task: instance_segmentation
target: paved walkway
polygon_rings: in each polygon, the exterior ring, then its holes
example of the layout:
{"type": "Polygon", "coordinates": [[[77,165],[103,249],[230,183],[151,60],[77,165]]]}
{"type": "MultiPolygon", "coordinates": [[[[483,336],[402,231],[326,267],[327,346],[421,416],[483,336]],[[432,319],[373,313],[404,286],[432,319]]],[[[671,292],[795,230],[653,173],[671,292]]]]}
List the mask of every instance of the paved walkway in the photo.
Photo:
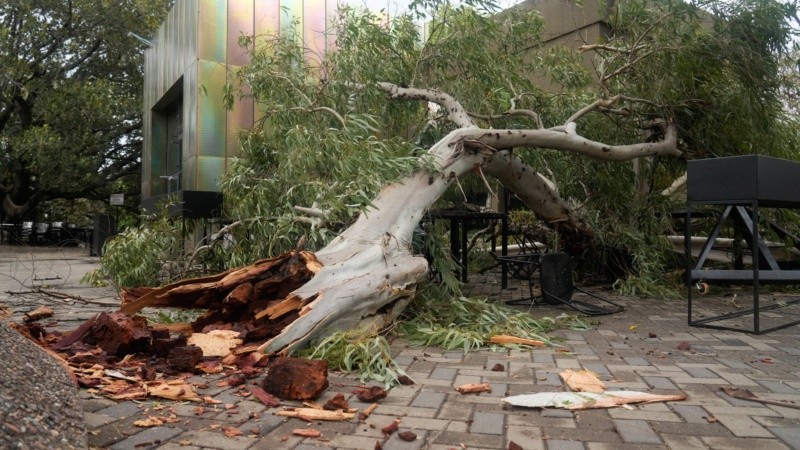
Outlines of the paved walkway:
{"type": "MultiPolygon", "coordinates": [[[[438,348],[412,348],[400,339],[392,343],[399,363],[418,384],[394,388],[365,421],[311,423],[279,417],[259,402],[239,396],[237,388],[216,387],[219,376],[198,376],[191,380],[207,387],[198,391],[222,402],[218,405],[148,401],[119,403],[82,393],[89,447],[120,449],[274,449],[375,449],[378,442],[383,449],[507,449],[511,440],[524,449],[741,449],[775,449],[800,448],[800,409],[736,400],[721,392],[720,386],[735,386],[748,389],[762,398],[800,404],[800,331],[797,326],[759,336],[686,326],[686,301],[616,298],[627,306],[626,311],[602,319],[588,332],[564,330],[553,333],[572,351],[567,353],[548,348],[527,351],[477,352],[444,351],[438,348]],[[543,410],[504,407],[499,400],[507,395],[565,390],[557,374],[565,369],[592,369],[611,388],[663,393],[685,392],[687,401],[587,411],[543,410]],[[493,391],[488,394],[465,396],[455,392],[454,385],[488,381],[493,391]],[[167,416],[174,413],[177,421],[152,428],[138,428],[132,422],[152,415],[167,416]],[[401,440],[396,433],[386,438],[380,429],[397,420],[401,431],[410,430],[418,437],[412,443],[401,440]],[[304,438],[292,435],[292,429],[312,427],[322,432],[322,438],[304,438]],[[223,428],[242,430],[243,436],[227,437],[223,428]],[[490,370],[499,363],[504,371],[490,370]]],[[[469,292],[502,300],[517,297],[524,289],[500,291],[494,275],[472,277],[469,292]]],[[[320,404],[342,392],[354,408],[366,408],[351,393],[359,383],[354,376],[332,373],[330,389],[319,400],[320,404]]],[[[709,304],[738,308],[746,303],[742,294],[705,299],[709,304]]],[[[568,311],[551,306],[531,308],[531,315],[552,317],[568,311]]],[[[62,314],[77,314],[99,305],[74,304],[62,314]]],[[[69,267],[83,270],[83,256],[69,267]]],[[[13,303],[14,316],[21,314],[13,303]]]]}

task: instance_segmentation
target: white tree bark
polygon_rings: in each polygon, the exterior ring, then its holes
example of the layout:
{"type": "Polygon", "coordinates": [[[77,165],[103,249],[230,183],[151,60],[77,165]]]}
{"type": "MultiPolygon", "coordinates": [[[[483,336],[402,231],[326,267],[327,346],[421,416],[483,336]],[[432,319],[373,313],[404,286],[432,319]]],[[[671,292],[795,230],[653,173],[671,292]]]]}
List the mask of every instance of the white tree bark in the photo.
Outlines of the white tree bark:
{"type": "MultiPolygon", "coordinates": [[[[427,89],[404,88],[388,83],[377,85],[392,97],[435,102],[448,110],[448,118],[460,127],[450,133],[429,149],[426,156],[435,162],[436,171],[420,170],[408,177],[384,188],[373,202],[374,207],[359,217],[354,224],[316,254],[323,267],[310,281],[290,295],[290,299],[303,305],[299,318],[260,348],[269,353],[288,353],[302,346],[315,337],[332,330],[347,329],[362,325],[381,326],[393,320],[412,298],[416,285],[424,279],[428,269],[426,259],[411,252],[413,232],[427,210],[457,178],[480,168],[486,174],[495,176],[539,215],[549,221],[560,221],[576,229],[583,226],[548,180],[507,150],[522,146],[566,151],[603,161],[625,161],[644,156],[661,155],[679,155],[675,131],[671,125],[665,125],[664,138],[657,142],[615,146],[586,139],[578,134],[575,121],[592,109],[587,107],[575,114],[565,125],[548,129],[485,129],[477,127],[462,106],[450,95],[427,89]]],[[[607,106],[610,101],[596,102],[594,106],[607,106]]]]}

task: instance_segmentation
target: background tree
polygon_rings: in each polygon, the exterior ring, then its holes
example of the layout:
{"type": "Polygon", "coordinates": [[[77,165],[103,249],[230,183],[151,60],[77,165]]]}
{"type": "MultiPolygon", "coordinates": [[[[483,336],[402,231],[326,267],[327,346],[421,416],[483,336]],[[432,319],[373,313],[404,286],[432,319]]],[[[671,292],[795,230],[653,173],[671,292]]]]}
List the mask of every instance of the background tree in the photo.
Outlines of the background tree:
{"type": "Polygon", "coordinates": [[[96,0],[45,0],[41,1],[9,0],[0,5],[0,119],[0,221],[17,221],[30,216],[37,205],[52,199],[107,199],[111,192],[125,192],[131,205],[137,210],[141,141],[142,44],[128,33],[149,37],[165,16],[170,2],[166,0],[130,0],[115,2],[96,0]]]}

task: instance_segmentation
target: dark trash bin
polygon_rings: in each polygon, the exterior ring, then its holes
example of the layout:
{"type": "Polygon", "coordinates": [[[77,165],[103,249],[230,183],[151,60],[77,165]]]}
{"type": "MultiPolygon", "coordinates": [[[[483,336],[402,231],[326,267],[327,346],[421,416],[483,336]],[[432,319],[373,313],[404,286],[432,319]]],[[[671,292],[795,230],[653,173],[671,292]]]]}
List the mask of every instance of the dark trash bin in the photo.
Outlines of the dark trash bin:
{"type": "Polygon", "coordinates": [[[107,239],[112,236],[115,226],[113,217],[107,214],[99,214],[94,217],[93,225],[92,240],[90,248],[90,256],[102,256],[102,249],[107,239]]]}

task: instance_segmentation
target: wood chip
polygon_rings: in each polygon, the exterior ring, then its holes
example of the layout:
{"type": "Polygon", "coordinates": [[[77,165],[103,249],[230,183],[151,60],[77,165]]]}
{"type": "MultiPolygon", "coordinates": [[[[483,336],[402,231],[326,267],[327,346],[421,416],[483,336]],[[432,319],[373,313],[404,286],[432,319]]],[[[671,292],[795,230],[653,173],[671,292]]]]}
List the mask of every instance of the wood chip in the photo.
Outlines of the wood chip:
{"type": "Polygon", "coordinates": [[[472,383],[467,383],[469,384],[464,384],[457,387],[456,386],[456,390],[462,394],[470,394],[484,392],[492,392],[491,386],[487,383],[482,383],[478,384],[472,383]]]}
{"type": "Polygon", "coordinates": [[[359,413],[359,420],[363,421],[378,407],[378,403],[372,403],[372,404],[359,413]]]}
{"type": "Polygon", "coordinates": [[[542,341],[506,335],[493,335],[489,340],[490,343],[497,344],[510,344],[525,345],[537,347],[542,347],[546,345],[546,343],[542,341]]]}
{"type": "Polygon", "coordinates": [[[242,340],[239,337],[240,333],[232,330],[213,330],[207,333],[194,333],[187,339],[187,344],[196,346],[202,349],[204,357],[216,356],[221,357],[225,357],[232,353],[232,349],[242,344],[242,340]]]}
{"type": "Polygon", "coordinates": [[[292,434],[295,435],[304,437],[315,438],[319,437],[323,434],[321,432],[315,429],[303,428],[305,429],[293,429],[292,434]]]}
{"type": "Polygon", "coordinates": [[[579,392],[592,392],[599,393],[605,391],[606,386],[602,381],[598,379],[596,375],[590,371],[586,370],[574,371],[571,368],[559,373],[559,375],[562,379],[572,391],[579,392]]]}
{"type": "Polygon", "coordinates": [[[52,309],[46,306],[39,306],[39,307],[29,312],[24,314],[23,322],[31,322],[45,318],[51,317],[55,314],[52,309]]]}
{"type": "Polygon", "coordinates": [[[344,421],[352,419],[356,414],[345,412],[340,410],[334,411],[328,411],[323,409],[305,408],[295,408],[292,410],[285,410],[274,413],[279,416],[298,418],[310,421],[318,420],[335,421],[344,421]]]}

